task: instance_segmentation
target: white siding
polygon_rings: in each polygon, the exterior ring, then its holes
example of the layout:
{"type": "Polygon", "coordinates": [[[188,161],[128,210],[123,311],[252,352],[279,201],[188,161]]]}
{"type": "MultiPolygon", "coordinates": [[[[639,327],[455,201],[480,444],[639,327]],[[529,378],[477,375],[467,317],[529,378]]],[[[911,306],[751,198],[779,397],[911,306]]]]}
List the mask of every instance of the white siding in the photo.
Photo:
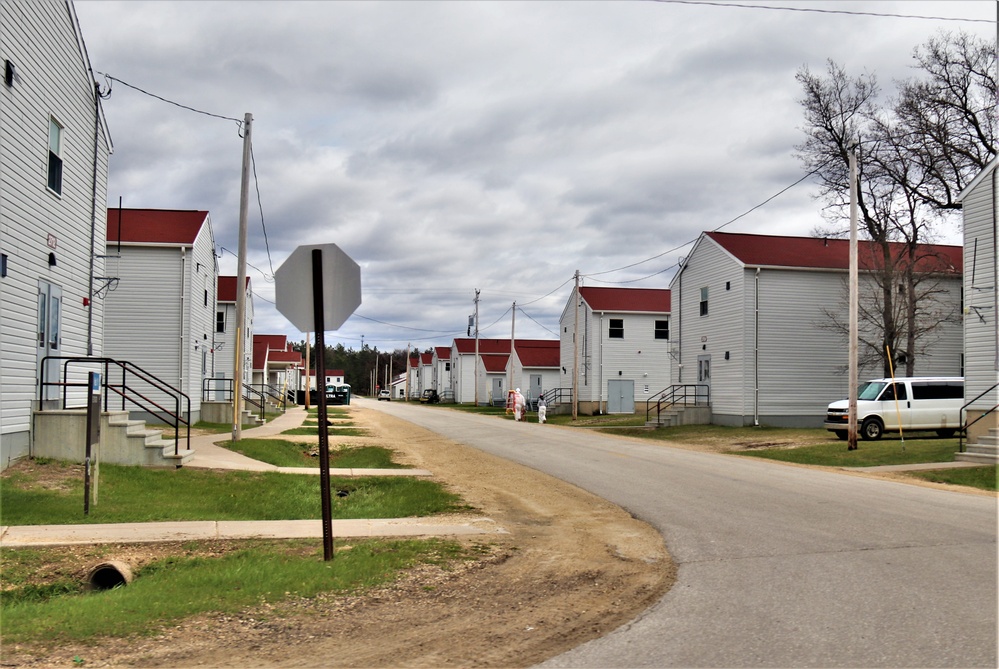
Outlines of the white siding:
{"type": "MultiPolygon", "coordinates": [[[[996,163],[990,168],[963,199],[964,231],[964,288],[965,304],[964,329],[966,400],[970,401],[999,382],[996,345],[997,316],[996,309],[996,265],[997,261],[996,212],[999,207],[999,195],[995,190],[996,163]]],[[[989,392],[970,406],[974,409],[987,410],[999,404],[999,388],[989,392]]]]}
{"type": "Polygon", "coordinates": [[[711,355],[710,394],[713,414],[741,416],[747,411],[745,337],[747,307],[742,266],[708,238],[703,236],[692,251],[684,267],[671,286],[673,341],[679,348],[676,362],[684,367],[676,368],[673,384],[697,384],[698,356],[711,355]],[[700,316],[700,292],[705,286],[708,290],[708,314],[700,316]],[[723,360],[726,350],[730,355],[730,360],[723,360]]]}
{"type": "MultiPolygon", "coordinates": [[[[90,264],[93,256],[103,253],[104,227],[97,225],[93,248],[90,244],[95,219],[94,199],[102,212],[106,201],[108,145],[103,127],[96,133],[96,194],[94,164],[96,118],[94,85],[77,38],[74,12],[68,3],[27,1],[0,4],[0,55],[15,64],[19,79],[10,87],[0,84],[0,155],[0,252],[8,256],[8,275],[0,280],[0,348],[3,352],[0,377],[0,468],[6,467],[12,459],[26,454],[30,440],[31,413],[36,395],[36,318],[38,280],[44,280],[63,289],[61,355],[87,356],[88,328],[94,356],[102,353],[103,304],[97,298],[88,309],[83,303],[90,293],[90,264]],[[49,118],[55,118],[63,127],[62,146],[63,178],[61,195],[47,189],[49,118]],[[48,266],[49,253],[55,253],[56,266],[48,266]]],[[[96,258],[94,272],[98,276],[105,274],[102,262],[96,258]]]]}

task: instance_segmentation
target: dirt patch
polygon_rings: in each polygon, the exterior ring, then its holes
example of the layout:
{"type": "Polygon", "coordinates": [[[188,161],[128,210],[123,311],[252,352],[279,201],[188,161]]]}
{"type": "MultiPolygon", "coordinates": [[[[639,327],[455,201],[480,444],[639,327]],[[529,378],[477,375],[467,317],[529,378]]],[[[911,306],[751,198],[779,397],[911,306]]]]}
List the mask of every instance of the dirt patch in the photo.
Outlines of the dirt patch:
{"type": "MultiPolygon", "coordinates": [[[[510,534],[491,537],[480,558],[449,570],[427,565],[413,570],[393,584],[357,597],[329,596],[249,610],[238,616],[204,616],[147,637],[125,640],[106,639],[80,647],[4,649],[3,666],[73,666],[73,657],[84,658],[85,666],[176,667],[387,667],[526,667],[600,636],[629,621],[662,596],[675,581],[675,569],[657,532],[617,507],[582,490],[522,466],[461,445],[380,412],[353,405],[349,417],[372,436],[350,438],[351,445],[379,444],[396,450],[401,463],[427,469],[481,513],[492,518],[510,534]]],[[[185,549],[181,544],[121,547],[107,552],[137,562],[185,549]]]]}

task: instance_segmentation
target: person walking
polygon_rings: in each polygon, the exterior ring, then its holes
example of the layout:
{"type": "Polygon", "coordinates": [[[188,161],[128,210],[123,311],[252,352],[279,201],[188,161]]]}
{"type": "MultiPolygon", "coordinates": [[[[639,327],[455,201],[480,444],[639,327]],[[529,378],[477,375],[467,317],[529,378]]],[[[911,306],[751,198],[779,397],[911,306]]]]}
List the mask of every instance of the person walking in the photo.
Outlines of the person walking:
{"type": "Polygon", "coordinates": [[[519,421],[523,420],[526,400],[522,394],[520,388],[516,388],[514,395],[514,410],[515,420],[519,421]]]}
{"type": "Polygon", "coordinates": [[[537,406],[538,416],[538,421],[541,425],[546,422],[546,411],[547,409],[545,400],[543,395],[539,395],[537,406]]]}

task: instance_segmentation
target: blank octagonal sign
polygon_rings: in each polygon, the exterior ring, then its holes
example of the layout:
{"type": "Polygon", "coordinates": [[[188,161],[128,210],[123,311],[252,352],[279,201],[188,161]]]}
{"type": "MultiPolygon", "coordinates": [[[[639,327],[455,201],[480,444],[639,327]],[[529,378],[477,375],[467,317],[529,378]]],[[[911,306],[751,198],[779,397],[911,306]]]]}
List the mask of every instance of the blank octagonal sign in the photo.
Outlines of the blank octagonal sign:
{"type": "Polygon", "coordinates": [[[275,303],[278,311],[302,332],[315,332],[315,319],[313,295],[313,267],[312,250],[319,249],[322,253],[322,279],[324,331],[337,330],[361,303],[360,267],[350,257],[334,244],[300,245],[275,272],[275,303]]]}

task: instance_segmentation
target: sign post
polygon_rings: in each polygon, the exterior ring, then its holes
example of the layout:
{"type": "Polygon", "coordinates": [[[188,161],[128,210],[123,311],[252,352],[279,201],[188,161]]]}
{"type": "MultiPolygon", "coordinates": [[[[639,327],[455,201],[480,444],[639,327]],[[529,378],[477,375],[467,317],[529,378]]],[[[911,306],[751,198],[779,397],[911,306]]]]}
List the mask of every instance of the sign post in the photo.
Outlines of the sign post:
{"type": "Polygon", "coordinates": [[[89,383],[90,393],[88,397],[85,455],[84,498],[84,514],[89,515],[91,492],[91,480],[93,471],[93,496],[95,505],[97,501],[97,476],[98,472],[101,419],[101,374],[97,372],[89,372],[89,383]]]}
{"type": "MultiPolygon", "coordinates": [[[[316,379],[326,379],[325,366],[325,330],[337,330],[361,303],[360,267],[334,244],[298,247],[275,273],[275,303],[278,311],[303,332],[316,331],[316,379]]],[[[324,560],[329,561],[334,557],[329,462],[329,449],[326,389],[318,395],[317,407],[319,442],[319,457],[324,560]]]]}

